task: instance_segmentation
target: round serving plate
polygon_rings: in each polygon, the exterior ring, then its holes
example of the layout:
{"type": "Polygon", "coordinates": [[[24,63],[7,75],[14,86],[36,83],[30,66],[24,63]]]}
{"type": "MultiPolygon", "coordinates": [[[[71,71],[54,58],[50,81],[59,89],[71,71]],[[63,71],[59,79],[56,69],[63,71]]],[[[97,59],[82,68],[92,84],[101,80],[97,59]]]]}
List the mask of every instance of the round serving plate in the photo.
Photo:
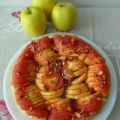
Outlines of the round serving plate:
{"type": "MultiPolygon", "coordinates": [[[[76,36],[79,38],[83,38],[81,39],[83,40],[89,44],[93,47],[103,56],[105,60],[107,65],[110,72],[111,82],[110,94],[107,102],[101,111],[91,119],[94,120],[106,120],[110,114],[114,106],[116,100],[117,94],[117,79],[115,70],[113,65],[109,58],[103,50],[98,46],[90,40],[86,38],[79,35],[68,33],[49,33],[51,34],[47,34],[33,39],[34,40],[38,40],[36,39],[41,38],[47,36],[51,36],[55,34],[64,34],[76,36]]],[[[21,112],[16,103],[12,92],[11,85],[11,75],[12,67],[16,61],[16,60],[23,50],[32,40],[31,41],[27,43],[18,50],[12,58],[9,63],[5,72],[4,79],[3,88],[4,94],[4,98],[9,111],[10,111],[11,114],[14,120],[30,120],[32,119],[28,117],[28,116],[21,112]]]]}

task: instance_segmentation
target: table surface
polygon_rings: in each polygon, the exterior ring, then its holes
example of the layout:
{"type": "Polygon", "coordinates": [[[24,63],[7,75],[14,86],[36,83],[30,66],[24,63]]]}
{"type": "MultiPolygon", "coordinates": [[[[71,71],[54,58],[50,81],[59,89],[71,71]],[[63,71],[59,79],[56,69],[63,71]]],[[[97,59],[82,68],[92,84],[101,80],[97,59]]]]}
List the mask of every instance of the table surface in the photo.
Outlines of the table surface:
{"type": "MultiPolygon", "coordinates": [[[[109,120],[119,120],[120,106],[120,8],[109,8],[103,7],[105,8],[97,7],[89,7],[91,8],[83,7],[78,7],[78,18],[77,23],[75,27],[72,31],[69,32],[74,33],[75,33],[86,37],[93,41],[105,51],[112,61],[116,71],[118,79],[118,94],[117,98],[116,103],[113,110],[108,119],[109,120]]],[[[15,18],[10,15],[14,11],[23,9],[23,7],[17,6],[1,6],[0,9],[0,58],[0,102],[2,98],[3,100],[3,93],[2,86],[4,74],[6,68],[8,63],[11,58],[20,47],[25,43],[29,41],[33,37],[28,36],[23,30],[19,21],[15,18]]],[[[48,25],[49,27],[47,31],[49,33],[51,33],[56,31],[50,23],[48,25]]]]}

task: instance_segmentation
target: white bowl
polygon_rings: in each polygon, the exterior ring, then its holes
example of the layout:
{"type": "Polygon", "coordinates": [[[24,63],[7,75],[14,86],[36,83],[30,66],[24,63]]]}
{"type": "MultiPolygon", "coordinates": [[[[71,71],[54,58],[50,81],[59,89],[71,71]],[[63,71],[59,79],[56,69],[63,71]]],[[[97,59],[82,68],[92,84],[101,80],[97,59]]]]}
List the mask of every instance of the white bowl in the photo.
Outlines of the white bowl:
{"type": "MultiPolygon", "coordinates": [[[[78,35],[66,33],[61,33],[59,34],[64,34],[73,35],[77,36],[81,38],[86,42],[88,43],[96,49],[105,59],[107,65],[110,72],[111,82],[110,94],[107,102],[102,110],[97,115],[92,118],[92,120],[106,120],[110,114],[114,106],[116,100],[117,92],[117,79],[116,75],[115,70],[112,63],[108,57],[103,50],[96,45],[96,44],[91,41],[90,40],[78,35]]],[[[3,88],[4,94],[4,98],[9,111],[10,111],[11,115],[13,116],[14,120],[30,120],[32,119],[28,117],[20,111],[16,104],[12,93],[11,86],[11,73],[12,67],[18,57],[22,51],[26,46],[29,43],[27,43],[22,47],[20,48],[12,58],[9,63],[6,70],[4,78],[3,88]]],[[[47,34],[40,37],[38,38],[41,38],[45,36],[50,35],[57,34],[55,33],[50,33],[52,34],[47,34]]],[[[37,39],[36,37],[35,39],[37,39]]]]}

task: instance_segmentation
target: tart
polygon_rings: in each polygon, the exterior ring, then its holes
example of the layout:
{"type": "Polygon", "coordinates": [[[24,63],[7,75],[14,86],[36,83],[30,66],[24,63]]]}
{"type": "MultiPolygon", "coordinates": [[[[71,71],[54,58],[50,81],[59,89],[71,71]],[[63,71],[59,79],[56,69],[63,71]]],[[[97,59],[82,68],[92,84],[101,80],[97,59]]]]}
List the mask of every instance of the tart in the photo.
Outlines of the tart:
{"type": "Polygon", "coordinates": [[[36,40],[34,40],[26,46],[16,61],[15,65],[13,66],[12,73],[12,84],[13,92],[17,104],[22,111],[35,120],[77,120],[82,120],[96,114],[101,110],[105,103],[109,95],[110,87],[110,75],[106,63],[104,59],[97,51],[97,50],[80,38],[72,35],[62,34],[54,34],[51,36],[45,36],[36,40]]]}

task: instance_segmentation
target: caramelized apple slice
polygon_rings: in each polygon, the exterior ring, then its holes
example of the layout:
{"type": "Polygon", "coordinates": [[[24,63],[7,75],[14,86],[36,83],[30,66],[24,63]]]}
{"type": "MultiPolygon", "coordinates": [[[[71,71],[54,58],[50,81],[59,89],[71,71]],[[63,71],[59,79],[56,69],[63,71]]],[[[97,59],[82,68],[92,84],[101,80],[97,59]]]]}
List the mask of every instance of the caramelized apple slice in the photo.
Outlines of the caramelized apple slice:
{"type": "Polygon", "coordinates": [[[63,111],[62,109],[62,111],[58,110],[52,110],[50,117],[49,116],[48,120],[71,120],[73,115],[72,112],[67,111],[63,111]]]}
{"type": "Polygon", "coordinates": [[[73,59],[75,60],[70,60],[66,62],[66,66],[68,70],[69,69],[73,71],[75,71],[83,67],[84,65],[84,63],[83,63],[77,59],[73,59]]]}
{"type": "Polygon", "coordinates": [[[94,64],[96,65],[89,66],[88,73],[88,77],[86,81],[86,82],[90,88],[96,89],[94,90],[97,91],[101,93],[102,94],[104,95],[102,96],[108,96],[109,92],[110,85],[109,76],[108,70],[106,66],[104,65],[106,64],[94,64]]]}
{"type": "Polygon", "coordinates": [[[49,104],[55,103],[62,100],[64,98],[60,97],[57,97],[59,98],[53,98],[55,99],[48,100],[44,103],[49,104]]]}
{"type": "Polygon", "coordinates": [[[26,88],[26,93],[27,93],[29,98],[35,106],[38,106],[44,103],[44,101],[45,101],[41,95],[40,91],[38,89],[35,85],[31,85],[27,87],[26,88]]]}
{"type": "Polygon", "coordinates": [[[76,107],[80,110],[81,114],[87,115],[91,115],[94,114],[99,111],[102,106],[102,103],[101,94],[97,92],[89,96],[78,99],[77,102],[76,107]]]}
{"type": "MultiPolygon", "coordinates": [[[[20,105],[24,106],[26,104],[19,103],[25,100],[23,99],[28,99],[29,102],[30,100],[30,105],[35,107],[39,106],[44,103],[44,101],[43,97],[42,97],[40,92],[36,86],[34,85],[30,85],[24,88],[17,88],[16,91],[16,98],[20,105]]],[[[23,109],[27,109],[29,108],[25,108],[23,109]]]]}
{"type": "Polygon", "coordinates": [[[95,56],[95,57],[90,55],[86,55],[88,56],[84,59],[84,63],[88,65],[93,65],[98,64],[103,62],[103,58],[99,56],[95,56]]]}
{"type": "Polygon", "coordinates": [[[66,94],[69,94],[72,95],[70,94],[75,95],[80,94],[88,91],[88,86],[87,88],[86,84],[82,83],[80,84],[72,85],[67,88],[66,90],[66,94]]]}
{"type": "Polygon", "coordinates": [[[91,95],[91,93],[89,92],[83,92],[85,93],[77,94],[78,95],[68,94],[66,96],[67,98],[76,99],[84,98],[85,97],[91,95]]]}
{"type": "Polygon", "coordinates": [[[56,53],[55,53],[50,49],[45,49],[41,51],[37,53],[36,53],[34,57],[35,61],[37,61],[37,63],[41,65],[45,65],[48,64],[48,61],[52,60],[58,56],[56,53]]]}
{"type": "Polygon", "coordinates": [[[62,74],[61,70],[62,72],[62,64],[60,60],[56,59],[54,60],[50,61],[52,62],[49,61],[48,65],[43,65],[45,66],[40,67],[39,71],[36,75],[36,84],[41,90],[46,91],[44,90],[49,91],[55,91],[63,87],[64,87],[64,80],[61,75],[62,74]]]}
{"type": "Polygon", "coordinates": [[[76,47],[77,45],[77,50],[75,51],[79,54],[78,55],[79,60],[83,61],[85,64],[90,65],[97,64],[105,62],[104,61],[103,57],[93,48],[88,44],[87,43],[82,41],[81,39],[77,44],[76,47]]]}
{"type": "Polygon", "coordinates": [[[85,73],[80,76],[74,79],[71,83],[72,84],[79,84],[84,81],[87,77],[87,73],[85,73]]]}
{"type": "Polygon", "coordinates": [[[58,75],[59,76],[55,75],[51,75],[47,76],[43,75],[41,79],[39,78],[36,79],[36,84],[41,90],[46,91],[56,91],[64,86],[64,82],[63,78],[58,75]]]}
{"type": "Polygon", "coordinates": [[[40,91],[38,89],[35,85],[31,85],[29,86],[28,86],[24,88],[25,87],[19,88],[17,88],[15,92],[16,98],[16,100],[18,104],[21,109],[25,110],[25,112],[31,116],[42,117],[47,116],[48,114],[48,112],[44,103],[44,101],[45,101],[41,95],[40,91]]]}
{"type": "Polygon", "coordinates": [[[47,118],[45,117],[42,118],[32,117],[32,120],[47,120],[47,118]]]}
{"type": "Polygon", "coordinates": [[[72,84],[68,87],[66,89],[66,94],[65,94],[67,98],[74,99],[79,99],[83,97],[89,96],[91,94],[88,90],[88,86],[87,88],[86,84],[82,83],[78,84],[73,84],[72,86],[72,84]]]}
{"type": "Polygon", "coordinates": [[[31,42],[27,47],[33,54],[35,54],[45,49],[51,48],[52,42],[48,37],[44,37],[44,38],[36,40],[31,42]]]}
{"type": "Polygon", "coordinates": [[[60,97],[63,93],[64,92],[64,88],[62,88],[56,91],[41,91],[41,93],[44,99],[48,100],[60,97]]]}
{"type": "Polygon", "coordinates": [[[13,86],[18,87],[22,85],[23,86],[25,86],[31,83],[31,81],[34,81],[35,79],[36,74],[38,66],[37,65],[33,60],[30,60],[26,58],[22,58],[18,60],[16,65],[15,65],[13,70],[12,73],[13,80],[12,81],[13,86]]]}
{"type": "Polygon", "coordinates": [[[85,73],[87,73],[87,66],[83,63],[77,59],[69,61],[67,61],[64,66],[63,75],[64,73],[64,78],[70,80],[68,79],[72,79],[76,77],[80,76],[85,73]]]}
{"type": "Polygon", "coordinates": [[[31,116],[34,116],[41,119],[41,118],[45,118],[49,116],[49,112],[46,108],[46,105],[42,105],[35,108],[33,107],[31,107],[30,110],[26,111],[27,114],[31,116]]]}
{"type": "Polygon", "coordinates": [[[75,51],[75,37],[68,36],[66,35],[67,36],[56,35],[52,38],[54,39],[54,43],[56,47],[56,48],[61,56],[62,55],[68,56],[74,53],[75,51]]]}
{"type": "Polygon", "coordinates": [[[51,104],[50,105],[51,109],[54,110],[52,109],[57,110],[70,111],[72,110],[71,107],[70,101],[72,101],[68,98],[64,99],[63,97],[62,99],[51,104]]]}

